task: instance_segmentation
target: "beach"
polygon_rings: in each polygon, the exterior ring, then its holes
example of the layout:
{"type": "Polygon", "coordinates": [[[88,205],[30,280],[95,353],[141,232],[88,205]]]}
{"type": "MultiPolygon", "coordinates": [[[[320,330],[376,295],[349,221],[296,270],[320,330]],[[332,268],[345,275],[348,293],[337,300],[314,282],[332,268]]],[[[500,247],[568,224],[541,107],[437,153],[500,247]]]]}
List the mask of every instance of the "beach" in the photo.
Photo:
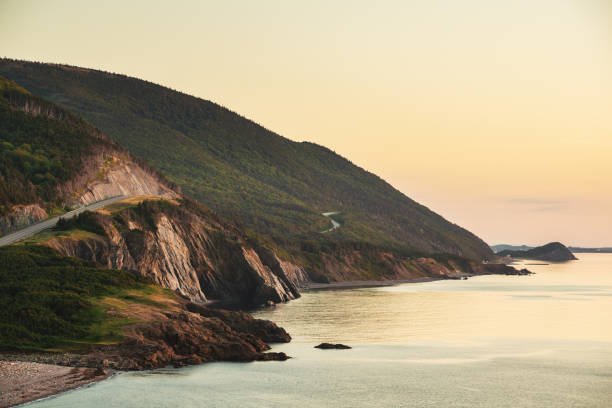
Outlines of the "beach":
{"type": "Polygon", "coordinates": [[[112,375],[112,371],[92,368],[78,367],[72,367],[32,362],[16,361],[0,361],[0,408],[13,406],[47,397],[97,381],[105,379],[112,375]]]}

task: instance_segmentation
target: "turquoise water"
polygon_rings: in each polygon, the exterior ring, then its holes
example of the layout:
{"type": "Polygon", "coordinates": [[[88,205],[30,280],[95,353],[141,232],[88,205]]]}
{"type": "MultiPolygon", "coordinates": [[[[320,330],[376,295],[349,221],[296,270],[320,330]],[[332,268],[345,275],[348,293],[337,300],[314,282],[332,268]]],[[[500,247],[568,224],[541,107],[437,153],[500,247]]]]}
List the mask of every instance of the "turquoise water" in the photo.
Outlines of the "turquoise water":
{"type": "Polygon", "coordinates": [[[612,407],[612,254],[580,254],[581,261],[547,265],[528,265],[537,274],[532,276],[485,276],[462,281],[444,281],[398,285],[393,287],[306,292],[301,299],[254,313],[258,317],[274,320],[288,330],[295,339],[291,343],[273,347],[294,357],[287,362],[215,363],[193,367],[120,374],[109,380],[28,405],[34,407],[293,407],[612,407]],[[340,342],[354,346],[351,350],[319,350],[312,347],[322,341],[340,342]]]}

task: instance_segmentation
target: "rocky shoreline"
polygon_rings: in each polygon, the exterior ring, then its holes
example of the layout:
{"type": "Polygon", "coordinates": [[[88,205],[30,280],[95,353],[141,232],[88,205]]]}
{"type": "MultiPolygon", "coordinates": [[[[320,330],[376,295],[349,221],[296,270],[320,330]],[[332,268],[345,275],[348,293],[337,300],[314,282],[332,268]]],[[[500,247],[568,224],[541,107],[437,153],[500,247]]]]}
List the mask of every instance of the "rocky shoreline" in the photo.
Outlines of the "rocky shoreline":
{"type": "Polygon", "coordinates": [[[517,269],[511,266],[503,264],[486,264],[487,268],[485,272],[481,273],[463,273],[452,276],[445,275],[438,277],[421,277],[410,279],[384,280],[339,281],[339,282],[322,283],[310,282],[301,288],[303,291],[312,290],[330,290],[360,288],[370,287],[389,286],[408,283],[419,283],[436,281],[441,280],[450,280],[467,279],[474,276],[495,275],[515,275],[520,276],[529,275],[533,273],[526,269],[517,269]]]}
{"type": "MultiPolygon", "coordinates": [[[[244,312],[218,309],[176,298],[176,303],[167,310],[135,307],[123,312],[131,318],[138,318],[141,322],[125,326],[123,333],[125,338],[121,343],[93,346],[84,351],[56,352],[22,352],[0,353],[0,408],[11,406],[46,397],[108,378],[116,371],[143,370],[173,366],[178,367],[216,361],[232,361],[243,362],[269,360],[281,361],[291,358],[284,353],[270,352],[268,343],[290,342],[291,337],[285,330],[271,321],[256,319],[244,312]]],[[[335,289],[392,285],[406,283],[426,282],[443,279],[461,279],[478,274],[465,274],[460,276],[427,277],[399,280],[348,281],[323,284],[311,282],[304,290],[335,289]]],[[[520,270],[504,265],[489,265],[486,273],[520,275],[531,274],[526,270],[520,270]]]]}
{"type": "Polygon", "coordinates": [[[281,352],[268,352],[270,343],[288,342],[292,339],[286,331],[271,321],[256,319],[244,312],[211,309],[194,303],[183,302],[174,310],[164,311],[141,308],[130,309],[130,316],[142,321],[126,326],[123,331],[124,340],[118,344],[94,345],[85,350],[58,352],[10,352],[0,353],[0,408],[11,406],[42,398],[107,378],[116,371],[145,370],[171,366],[178,367],[216,361],[248,362],[252,361],[285,360],[291,357],[281,352]]]}

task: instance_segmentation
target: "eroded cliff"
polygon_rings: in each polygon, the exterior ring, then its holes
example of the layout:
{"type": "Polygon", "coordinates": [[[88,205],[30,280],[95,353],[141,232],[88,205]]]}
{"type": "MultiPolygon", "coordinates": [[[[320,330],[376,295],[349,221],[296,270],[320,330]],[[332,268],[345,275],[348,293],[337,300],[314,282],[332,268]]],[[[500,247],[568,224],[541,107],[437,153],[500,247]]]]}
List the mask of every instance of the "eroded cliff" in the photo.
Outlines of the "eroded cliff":
{"type": "Polygon", "coordinates": [[[41,221],[47,218],[48,216],[47,212],[39,204],[32,204],[30,205],[18,205],[13,207],[11,212],[0,218],[0,236],[41,221]]]}
{"type": "Polygon", "coordinates": [[[279,258],[271,249],[256,249],[249,245],[243,231],[234,225],[223,220],[199,204],[190,200],[172,201],[148,199],[138,203],[136,198],[117,204],[106,210],[85,214],[59,227],[75,231],[83,229],[90,233],[55,237],[45,243],[65,255],[93,261],[105,267],[136,271],[164,287],[171,289],[196,302],[212,300],[233,301],[255,305],[271,302],[283,302],[299,297],[298,287],[308,282],[308,276],[302,268],[279,258]]]}
{"type": "MultiPolygon", "coordinates": [[[[376,246],[359,244],[355,245],[335,246],[330,250],[323,248],[319,249],[318,256],[323,263],[314,270],[310,270],[312,280],[321,283],[328,283],[348,281],[381,281],[388,280],[392,281],[411,280],[423,278],[432,279],[455,279],[478,275],[491,274],[521,275],[530,273],[526,270],[521,271],[507,265],[492,263],[483,263],[450,254],[428,254],[409,253],[400,255],[376,246]],[[324,269],[325,275],[316,272],[324,269]]],[[[304,257],[303,261],[306,265],[311,261],[308,257],[304,257]]]]}

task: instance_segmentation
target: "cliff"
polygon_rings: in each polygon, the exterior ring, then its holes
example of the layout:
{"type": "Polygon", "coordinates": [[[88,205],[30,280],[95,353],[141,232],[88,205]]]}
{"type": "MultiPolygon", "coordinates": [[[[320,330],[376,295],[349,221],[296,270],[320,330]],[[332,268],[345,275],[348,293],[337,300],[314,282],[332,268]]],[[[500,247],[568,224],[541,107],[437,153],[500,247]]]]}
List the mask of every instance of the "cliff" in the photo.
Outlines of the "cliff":
{"type": "Polygon", "coordinates": [[[302,268],[279,258],[271,249],[262,248],[256,249],[248,243],[243,231],[236,226],[223,220],[199,204],[190,200],[172,201],[140,198],[129,199],[112,205],[106,210],[84,214],[60,227],[69,230],[85,229],[91,234],[72,234],[56,237],[44,243],[65,255],[93,261],[104,267],[135,271],[166,288],[171,289],[196,302],[213,300],[234,301],[251,305],[257,305],[269,302],[283,302],[299,297],[298,287],[309,281],[308,275],[302,268]]]}
{"type": "Polygon", "coordinates": [[[299,289],[313,281],[322,283],[355,280],[402,280],[420,278],[451,279],[482,274],[528,274],[505,265],[485,264],[449,254],[399,256],[374,246],[357,245],[340,247],[311,249],[322,262],[327,275],[316,273],[322,267],[305,269],[299,265],[311,263],[307,255],[297,259],[297,263],[281,259],[273,249],[248,239],[239,227],[222,219],[201,205],[191,200],[170,201],[141,197],[133,197],[93,213],[88,212],[58,228],[68,229],[68,234],[61,234],[43,243],[65,255],[93,261],[105,267],[136,271],[143,276],[196,302],[219,301],[253,306],[271,302],[284,302],[299,297],[299,289]],[[83,235],[80,230],[90,232],[83,235]]]}
{"type": "Polygon", "coordinates": [[[246,235],[239,227],[222,220],[211,211],[189,200],[189,208],[178,209],[184,204],[180,188],[122,148],[97,129],[65,110],[0,77],[0,130],[3,136],[0,151],[0,233],[5,234],[65,211],[115,196],[132,197],[122,203],[118,211],[79,218],[88,234],[73,234],[52,240],[46,244],[68,255],[90,260],[107,267],[136,271],[194,301],[229,300],[252,304],[287,301],[299,296],[297,286],[309,280],[305,271],[300,267],[278,258],[273,250],[261,248],[257,251],[246,243],[246,235]],[[154,200],[165,199],[164,204],[144,204],[135,208],[134,196],[154,200]]]}
{"type": "Polygon", "coordinates": [[[153,171],[134,161],[132,157],[123,151],[116,150],[93,156],[87,166],[83,167],[78,178],[74,178],[67,183],[58,187],[61,192],[71,193],[71,203],[75,206],[85,205],[116,196],[139,196],[143,195],[164,197],[170,199],[180,197],[180,194],[171,188],[171,184],[153,171]]]}
{"type": "Polygon", "coordinates": [[[11,212],[1,217],[0,218],[0,236],[30,225],[34,224],[48,218],[47,212],[38,204],[33,204],[29,205],[17,205],[13,206],[11,212]]]}
{"type": "Polygon", "coordinates": [[[553,242],[546,245],[522,251],[505,250],[498,253],[499,256],[517,258],[540,260],[554,262],[560,262],[572,260],[576,260],[577,259],[567,247],[558,242],[553,242]]]}
{"type": "Polygon", "coordinates": [[[501,264],[483,263],[467,259],[451,254],[410,254],[400,255],[372,246],[357,245],[352,247],[335,248],[331,254],[325,253],[321,255],[325,268],[328,272],[323,282],[330,282],[380,280],[409,280],[421,278],[448,279],[454,279],[478,275],[493,274],[522,275],[531,273],[525,270],[520,270],[501,264]]]}
{"type": "Polygon", "coordinates": [[[62,256],[53,249],[36,245],[21,245],[0,248],[0,346],[1,351],[24,351],[16,355],[0,355],[0,359],[12,358],[65,365],[132,370],[158,368],[172,364],[176,366],[213,361],[283,360],[288,357],[282,353],[264,353],[270,348],[267,343],[289,342],[292,338],[284,330],[269,321],[256,319],[246,313],[210,309],[190,302],[171,291],[153,284],[148,280],[130,272],[100,268],[90,262],[62,256]],[[46,353],[32,353],[32,350],[50,350],[46,353]]]}
{"type": "MultiPolygon", "coordinates": [[[[442,278],[475,273],[477,261],[439,261],[440,255],[355,241],[338,240],[336,235],[343,234],[360,223],[350,213],[342,214],[342,227],[329,234],[315,232],[297,237],[290,234],[282,239],[247,233],[235,224],[224,220],[211,211],[183,197],[179,188],[118,145],[97,129],[60,107],[34,95],[13,83],[0,77],[0,128],[7,139],[0,144],[0,179],[0,230],[5,233],[67,210],[114,196],[127,196],[131,198],[108,210],[82,216],[73,223],[62,228],[76,231],[57,235],[45,243],[64,254],[93,261],[106,267],[134,271],[194,301],[222,300],[253,305],[269,302],[282,302],[299,297],[298,288],[314,280],[320,282],[371,279],[407,279],[426,276],[442,278]],[[260,237],[266,244],[259,244],[260,237]]],[[[444,240],[441,234],[425,235],[414,242],[447,252],[464,253],[456,240],[444,240]]],[[[234,192],[244,192],[243,185],[233,181],[234,192]]],[[[234,197],[235,205],[242,206],[246,197],[234,197]]],[[[432,215],[423,208],[418,207],[420,216],[432,215]]],[[[270,224],[264,217],[260,223],[270,224]]]]}

